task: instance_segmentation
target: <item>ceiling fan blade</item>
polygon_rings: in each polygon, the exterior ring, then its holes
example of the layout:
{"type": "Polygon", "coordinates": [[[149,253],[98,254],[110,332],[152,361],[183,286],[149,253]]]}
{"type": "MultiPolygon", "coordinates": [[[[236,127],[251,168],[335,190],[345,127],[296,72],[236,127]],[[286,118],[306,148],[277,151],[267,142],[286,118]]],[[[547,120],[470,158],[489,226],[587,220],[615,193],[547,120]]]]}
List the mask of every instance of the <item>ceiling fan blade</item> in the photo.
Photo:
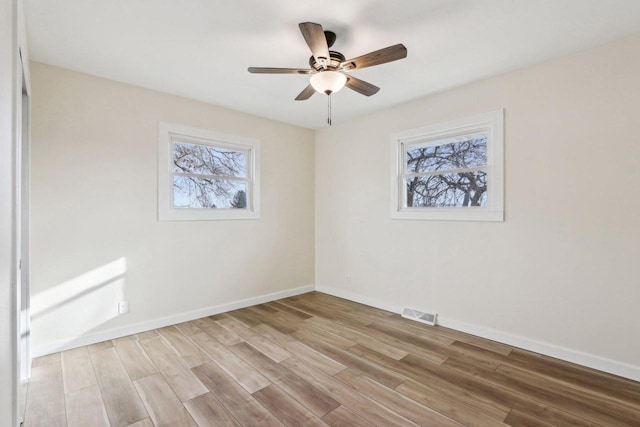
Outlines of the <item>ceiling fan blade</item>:
{"type": "Polygon", "coordinates": [[[319,24],[309,22],[299,23],[299,28],[317,63],[322,65],[325,69],[330,59],[329,49],[324,31],[321,25],[319,24]]]}
{"type": "Polygon", "coordinates": [[[309,99],[315,92],[315,90],[311,84],[309,84],[295,99],[296,101],[305,100],[309,99]]]}
{"type": "Polygon", "coordinates": [[[271,74],[309,74],[313,71],[309,69],[282,68],[258,67],[249,67],[248,70],[250,73],[271,74]]]}
{"type": "Polygon", "coordinates": [[[390,62],[401,59],[406,58],[407,54],[407,50],[405,46],[401,44],[397,44],[360,56],[356,58],[345,61],[340,64],[340,69],[345,70],[359,69],[390,62]]]}
{"type": "Polygon", "coordinates": [[[347,81],[345,86],[357,92],[366,96],[370,96],[376,94],[380,89],[380,88],[365,81],[361,80],[347,74],[347,81]]]}

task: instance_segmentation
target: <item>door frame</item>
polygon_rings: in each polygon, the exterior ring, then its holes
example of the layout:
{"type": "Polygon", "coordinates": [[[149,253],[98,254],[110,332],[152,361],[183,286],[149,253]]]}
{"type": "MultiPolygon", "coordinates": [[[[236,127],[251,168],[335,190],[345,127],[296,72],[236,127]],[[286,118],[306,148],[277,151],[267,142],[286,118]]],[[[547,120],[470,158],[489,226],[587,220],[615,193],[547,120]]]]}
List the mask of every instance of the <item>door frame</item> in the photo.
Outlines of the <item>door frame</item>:
{"type": "Polygon", "coordinates": [[[16,292],[17,358],[17,412],[19,424],[23,421],[26,408],[26,398],[31,368],[30,339],[30,204],[30,92],[25,62],[22,51],[19,47],[18,68],[18,85],[20,93],[15,96],[17,101],[16,112],[16,127],[17,133],[15,155],[16,208],[15,225],[16,276],[15,280],[16,292]]]}
{"type": "Polygon", "coordinates": [[[15,65],[14,94],[15,134],[14,147],[14,201],[15,205],[14,221],[14,272],[15,333],[15,373],[16,385],[15,408],[17,426],[21,425],[25,416],[28,382],[31,372],[30,335],[30,232],[30,146],[31,92],[26,33],[22,1],[18,0],[14,3],[16,7],[16,37],[17,44],[15,65]]]}

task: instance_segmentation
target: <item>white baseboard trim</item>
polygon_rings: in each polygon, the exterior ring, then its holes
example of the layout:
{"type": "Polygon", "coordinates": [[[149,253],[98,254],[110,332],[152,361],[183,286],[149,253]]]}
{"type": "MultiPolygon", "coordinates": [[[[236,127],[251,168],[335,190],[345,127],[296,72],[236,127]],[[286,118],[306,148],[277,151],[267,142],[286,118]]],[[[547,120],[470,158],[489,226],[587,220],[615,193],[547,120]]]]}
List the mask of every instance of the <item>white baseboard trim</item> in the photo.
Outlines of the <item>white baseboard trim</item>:
{"type": "MultiPolygon", "coordinates": [[[[481,326],[461,322],[438,315],[438,325],[449,328],[508,345],[559,359],[640,382],[640,366],[632,365],[548,343],[481,326]]],[[[317,291],[395,313],[400,314],[402,307],[389,304],[367,296],[344,290],[320,285],[315,287],[317,291]]]]}
{"type": "Polygon", "coordinates": [[[399,314],[401,313],[403,307],[388,304],[373,298],[349,291],[326,286],[320,285],[316,285],[315,291],[324,293],[373,307],[399,314]]]}
{"type": "Polygon", "coordinates": [[[476,325],[469,324],[446,318],[441,318],[439,315],[438,320],[439,325],[509,345],[591,368],[597,370],[609,373],[636,381],[640,381],[640,366],[636,366],[590,354],[548,343],[476,325]]]}
{"type": "Polygon", "coordinates": [[[196,310],[141,322],[130,325],[89,334],[42,344],[32,347],[32,358],[38,357],[53,353],[130,335],[201,318],[247,307],[310,292],[315,289],[314,284],[300,287],[236,301],[196,310]]]}

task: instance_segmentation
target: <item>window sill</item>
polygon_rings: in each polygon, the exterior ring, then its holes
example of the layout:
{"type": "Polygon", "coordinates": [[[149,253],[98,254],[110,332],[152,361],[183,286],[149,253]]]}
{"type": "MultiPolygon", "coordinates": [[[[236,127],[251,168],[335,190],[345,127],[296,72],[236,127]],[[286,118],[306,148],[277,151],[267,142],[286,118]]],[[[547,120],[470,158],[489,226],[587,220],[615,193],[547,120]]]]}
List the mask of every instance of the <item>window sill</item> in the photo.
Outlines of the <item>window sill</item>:
{"type": "Polygon", "coordinates": [[[396,211],[392,211],[391,216],[392,219],[408,220],[434,220],[441,221],[445,220],[456,221],[489,221],[500,222],[504,221],[504,211],[500,211],[490,210],[482,208],[453,208],[415,208],[396,211]]]}
{"type": "Polygon", "coordinates": [[[241,210],[237,209],[204,210],[188,209],[172,209],[167,211],[160,211],[158,218],[159,221],[202,221],[225,220],[256,220],[260,218],[260,214],[259,212],[242,209],[241,210]]]}

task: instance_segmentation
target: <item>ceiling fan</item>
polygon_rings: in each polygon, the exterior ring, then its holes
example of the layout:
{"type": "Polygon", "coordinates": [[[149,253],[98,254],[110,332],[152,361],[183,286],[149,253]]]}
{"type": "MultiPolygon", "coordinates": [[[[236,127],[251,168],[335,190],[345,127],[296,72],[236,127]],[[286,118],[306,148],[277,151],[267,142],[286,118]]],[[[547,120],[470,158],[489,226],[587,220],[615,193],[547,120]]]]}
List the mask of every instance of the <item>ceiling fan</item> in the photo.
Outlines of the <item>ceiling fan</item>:
{"type": "MultiPolygon", "coordinates": [[[[296,101],[307,100],[317,91],[329,95],[338,91],[345,86],[365,96],[371,96],[378,92],[381,88],[352,76],[348,72],[401,59],[407,57],[407,50],[404,45],[398,44],[381,49],[346,61],[344,55],[340,52],[329,50],[333,45],[336,39],[336,33],[329,31],[324,31],[321,25],[316,23],[306,22],[299,25],[300,30],[312,54],[309,60],[310,69],[282,68],[254,67],[247,68],[250,73],[269,74],[311,74],[310,82],[307,86],[295,99],[296,101]]],[[[331,124],[330,115],[329,116],[329,124],[331,124]]]]}

